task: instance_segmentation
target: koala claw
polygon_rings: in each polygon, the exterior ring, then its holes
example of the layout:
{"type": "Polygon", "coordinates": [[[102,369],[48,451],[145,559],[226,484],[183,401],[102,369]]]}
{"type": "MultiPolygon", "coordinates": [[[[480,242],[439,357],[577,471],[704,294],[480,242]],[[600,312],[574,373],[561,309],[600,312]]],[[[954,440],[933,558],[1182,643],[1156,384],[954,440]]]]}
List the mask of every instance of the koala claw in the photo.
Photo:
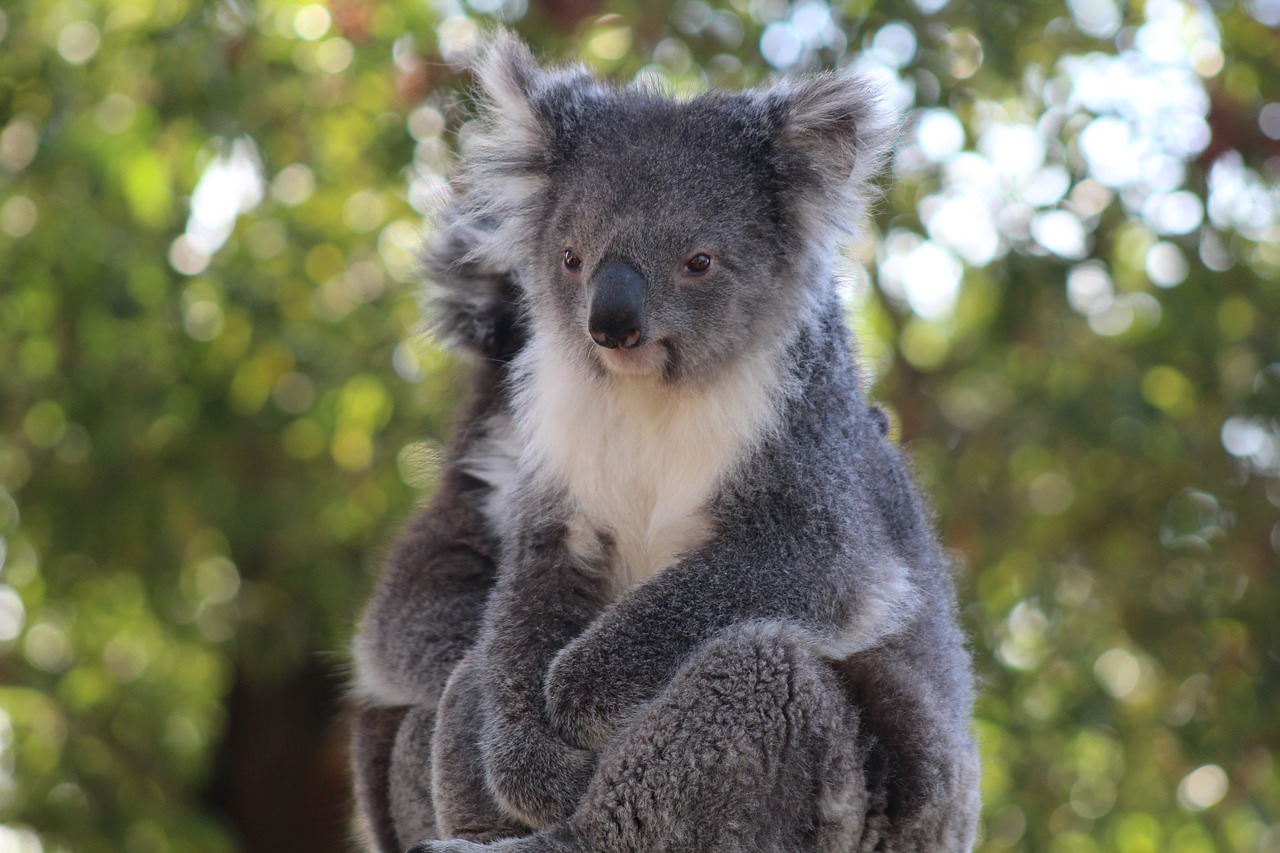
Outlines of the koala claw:
{"type": "Polygon", "coordinates": [[[421,843],[409,849],[406,853],[476,853],[481,850],[490,853],[576,853],[580,848],[572,838],[560,832],[550,832],[498,841],[488,844],[481,844],[460,840],[431,841],[421,843]]]}
{"type": "Polygon", "coordinates": [[[408,849],[405,853],[473,853],[487,849],[487,845],[461,840],[448,840],[446,841],[430,841],[419,843],[408,849]]]}

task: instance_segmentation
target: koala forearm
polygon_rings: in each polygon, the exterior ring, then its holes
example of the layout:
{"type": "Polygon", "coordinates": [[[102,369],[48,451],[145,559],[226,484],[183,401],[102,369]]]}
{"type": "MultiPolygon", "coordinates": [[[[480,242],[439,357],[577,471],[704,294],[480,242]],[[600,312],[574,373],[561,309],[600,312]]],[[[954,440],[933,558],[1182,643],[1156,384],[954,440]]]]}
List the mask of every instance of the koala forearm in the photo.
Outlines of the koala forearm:
{"type": "Polygon", "coordinates": [[[690,652],[716,632],[744,616],[718,607],[698,607],[694,571],[678,565],[633,591],[611,607],[554,658],[546,675],[547,710],[557,731],[570,742],[582,747],[598,749],[610,741],[625,718],[640,704],[655,696],[690,652]],[[671,618],[688,606],[700,612],[688,619],[671,618]]]}
{"type": "MultiPolygon", "coordinates": [[[[726,627],[758,619],[792,617],[799,623],[803,614],[787,612],[773,605],[784,600],[781,591],[751,599],[719,595],[716,588],[733,580],[721,568],[693,561],[674,566],[623,597],[556,656],[547,674],[546,693],[549,713],[557,731],[573,744],[600,750],[638,706],[655,696],[696,649],[726,627]]],[[[759,591],[761,578],[758,573],[754,587],[759,591]]]]}
{"type": "Polygon", "coordinates": [[[549,714],[557,732],[568,741],[584,748],[601,749],[638,706],[655,696],[696,649],[729,626],[760,620],[783,620],[812,635],[815,650],[836,659],[869,647],[898,628],[917,603],[903,564],[889,555],[870,563],[841,562],[838,551],[811,541],[812,554],[756,554],[750,585],[745,587],[735,554],[741,546],[733,541],[715,541],[627,594],[606,611],[556,656],[547,673],[546,692],[549,714]],[[837,604],[854,601],[854,607],[837,604]]]}
{"type": "Polygon", "coordinates": [[[497,799],[510,813],[532,826],[541,827],[565,818],[573,811],[591,775],[595,754],[569,745],[552,730],[543,697],[545,674],[552,658],[595,617],[603,605],[601,579],[586,573],[565,556],[553,528],[518,544],[489,607],[480,649],[485,673],[482,692],[485,721],[480,744],[486,776],[497,799]]]}

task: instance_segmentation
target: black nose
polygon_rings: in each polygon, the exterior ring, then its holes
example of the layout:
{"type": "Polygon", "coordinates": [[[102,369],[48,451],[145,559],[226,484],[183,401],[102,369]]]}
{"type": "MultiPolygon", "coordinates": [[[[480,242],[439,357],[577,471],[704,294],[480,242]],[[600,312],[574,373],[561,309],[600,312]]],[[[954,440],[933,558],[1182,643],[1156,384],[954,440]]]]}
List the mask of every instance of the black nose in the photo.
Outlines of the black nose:
{"type": "Polygon", "coordinates": [[[597,275],[591,302],[589,320],[589,331],[594,343],[607,348],[634,348],[644,342],[645,334],[644,301],[647,287],[642,274],[630,265],[615,262],[605,265],[597,275]]]}

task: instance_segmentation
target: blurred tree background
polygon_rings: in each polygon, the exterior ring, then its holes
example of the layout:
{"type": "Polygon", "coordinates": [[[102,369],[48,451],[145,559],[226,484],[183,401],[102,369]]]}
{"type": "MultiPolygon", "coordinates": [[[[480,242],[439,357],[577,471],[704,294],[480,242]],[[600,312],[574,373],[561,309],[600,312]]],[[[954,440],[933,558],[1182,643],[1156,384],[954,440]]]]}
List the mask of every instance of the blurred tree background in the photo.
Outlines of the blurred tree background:
{"type": "Polygon", "coordinates": [[[1280,1],[1074,0],[677,0],[334,0],[324,3],[163,0],[7,0],[0,8],[0,852],[350,850],[340,704],[352,625],[396,530],[428,490],[464,382],[459,364],[420,334],[412,254],[442,191],[465,101],[460,58],[486,29],[505,21],[549,58],[578,58],[615,78],[658,77],[678,91],[753,84],[772,72],[850,65],[879,79],[908,116],[892,183],[867,242],[849,251],[849,305],[876,393],[891,409],[957,561],[960,594],[984,685],[978,722],[986,763],[983,851],[1280,851],[1280,1]]]}

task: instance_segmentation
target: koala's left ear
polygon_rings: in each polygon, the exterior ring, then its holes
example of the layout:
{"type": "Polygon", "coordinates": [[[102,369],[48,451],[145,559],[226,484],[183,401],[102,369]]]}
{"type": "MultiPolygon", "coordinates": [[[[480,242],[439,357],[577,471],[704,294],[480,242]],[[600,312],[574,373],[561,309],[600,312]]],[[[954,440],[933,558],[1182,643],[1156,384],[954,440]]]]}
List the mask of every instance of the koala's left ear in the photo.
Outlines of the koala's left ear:
{"type": "Polygon", "coordinates": [[[900,118],[886,106],[877,86],[864,78],[829,73],[778,85],[767,94],[778,123],[775,132],[775,143],[784,171],[798,190],[793,196],[802,221],[826,236],[836,237],[857,231],[876,192],[873,182],[897,139],[900,118]]]}

